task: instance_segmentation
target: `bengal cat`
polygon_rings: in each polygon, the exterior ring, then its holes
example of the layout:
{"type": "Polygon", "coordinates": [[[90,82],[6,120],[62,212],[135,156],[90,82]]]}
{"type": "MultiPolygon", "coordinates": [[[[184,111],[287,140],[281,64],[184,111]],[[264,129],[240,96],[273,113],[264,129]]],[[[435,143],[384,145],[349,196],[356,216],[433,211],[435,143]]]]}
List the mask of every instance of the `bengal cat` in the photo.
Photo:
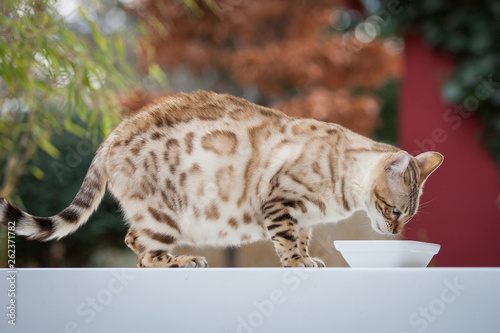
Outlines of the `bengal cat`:
{"type": "Polygon", "coordinates": [[[443,162],[442,154],[428,151],[415,157],[393,146],[377,142],[357,134],[339,125],[308,119],[291,118],[276,110],[259,106],[239,98],[208,92],[197,92],[190,94],[183,94],[161,100],[122,121],[99,147],[81,187],[71,204],[60,213],[51,217],[35,217],[24,212],[4,199],[0,199],[0,221],[4,226],[15,223],[16,234],[43,241],[58,239],[71,233],[87,221],[99,204],[107,188],[119,202],[130,227],[125,242],[138,256],[138,267],[207,267],[207,261],[201,257],[172,255],[175,245],[234,246],[271,238],[283,266],[325,266],[321,259],[309,257],[308,248],[312,227],[320,223],[343,220],[359,210],[365,210],[370,218],[373,229],[381,234],[399,234],[407,220],[417,212],[422,187],[426,179],[443,162]]]}

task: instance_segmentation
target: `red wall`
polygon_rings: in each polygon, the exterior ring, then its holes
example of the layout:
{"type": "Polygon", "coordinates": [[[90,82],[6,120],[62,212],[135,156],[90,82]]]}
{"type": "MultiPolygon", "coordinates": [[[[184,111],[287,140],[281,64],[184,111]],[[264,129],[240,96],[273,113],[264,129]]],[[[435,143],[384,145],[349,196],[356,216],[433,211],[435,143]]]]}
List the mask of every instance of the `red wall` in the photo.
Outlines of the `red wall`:
{"type": "MultiPolygon", "coordinates": [[[[405,228],[404,238],[431,242],[441,244],[440,252],[432,263],[437,266],[500,266],[500,212],[496,205],[496,199],[500,192],[500,178],[499,169],[487,151],[480,142],[480,123],[474,115],[465,120],[464,115],[453,111],[441,98],[441,87],[445,77],[453,67],[452,61],[446,56],[433,51],[417,37],[406,38],[406,62],[401,94],[399,128],[401,147],[414,155],[427,150],[434,150],[443,154],[445,158],[440,168],[430,176],[424,187],[424,193],[421,199],[419,212],[405,228]]],[[[490,90],[478,80],[477,96],[471,96],[458,105],[472,107],[476,98],[481,97],[490,90]]]]}

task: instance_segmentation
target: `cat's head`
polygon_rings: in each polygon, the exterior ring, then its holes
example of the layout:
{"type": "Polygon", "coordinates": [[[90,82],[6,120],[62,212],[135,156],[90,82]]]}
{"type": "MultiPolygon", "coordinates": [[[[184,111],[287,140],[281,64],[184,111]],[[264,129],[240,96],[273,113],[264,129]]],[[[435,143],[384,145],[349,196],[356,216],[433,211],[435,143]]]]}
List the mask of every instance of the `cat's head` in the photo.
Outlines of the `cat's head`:
{"type": "Polygon", "coordinates": [[[395,153],[383,160],[378,171],[371,193],[367,203],[367,212],[371,220],[372,226],[375,231],[384,234],[398,234],[402,231],[404,223],[417,213],[422,186],[429,175],[441,165],[443,158],[441,154],[434,152],[426,152],[414,157],[403,151],[395,153]]]}

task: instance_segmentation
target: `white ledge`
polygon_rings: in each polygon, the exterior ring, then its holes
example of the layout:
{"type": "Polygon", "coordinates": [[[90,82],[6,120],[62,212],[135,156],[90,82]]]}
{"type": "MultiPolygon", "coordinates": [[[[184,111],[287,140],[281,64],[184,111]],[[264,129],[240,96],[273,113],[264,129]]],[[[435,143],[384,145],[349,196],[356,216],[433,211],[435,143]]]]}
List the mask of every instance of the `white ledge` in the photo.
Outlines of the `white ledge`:
{"type": "Polygon", "coordinates": [[[333,268],[309,269],[260,268],[156,269],[116,268],[97,269],[18,269],[14,271],[1,268],[0,301],[3,311],[0,321],[0,332],[93,332],[218,332],[305,332],[409,332],[500,332],[500,268],[417,268],[371,269],[333,268]],[[15,299],[15,327],[8,323],[10,310],[6,308],[15,299]]]}

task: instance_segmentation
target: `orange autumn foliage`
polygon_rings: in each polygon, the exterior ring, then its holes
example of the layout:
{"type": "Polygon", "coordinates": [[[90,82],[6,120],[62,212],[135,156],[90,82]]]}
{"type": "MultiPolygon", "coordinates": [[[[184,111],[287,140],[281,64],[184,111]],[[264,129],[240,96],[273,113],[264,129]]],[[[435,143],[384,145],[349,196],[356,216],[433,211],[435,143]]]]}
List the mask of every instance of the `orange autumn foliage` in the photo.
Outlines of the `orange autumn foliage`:
{"type": "Polygon", "coordinates": [[[307,95],[303,97],[295,97],[289,100],[282,102],[278,102],[272,106],[282,111],[291,116],[300,117],[311,117],[323,121],[336,123],[346,125],[352,130],[366,136],[370,136],[374,128],[378,125],[379,119],[378,115],[379,109],[379,105],[373,97],[369,96],[365,96],[353,97],[346,88],[333,92],[323,88],[318,88],[307,95]]]}
{"type": "MultiPolygon", "coordinates": [[[[378,39],[369,43],[360,43],[353,34],[339,33],[332,28],[336,10],[349,7],[351,1],[333,0],[304,1],[300,0],[196,0],[189,11],[182,1],[164,0],[140,0],[133,9],[148,28],[148,34],[153,52],[142,43],[141,67],[152,59],[168,70],[181,66],[187,66],[195,73],[214,68],[226,74],[239,85],[259,88],[260,99],[291,115],[336,122],[365,135],[371,135],[378,122],[379,102],[371,94],[355,95],[350,90],[358,88],[374,88],[383,84],[391,77],[397,76],[401,69],[401,60],[399,55],[387,51],[383,40],[378,39]]],[[[153,99],[146,93],[138,93],[130,98],[137,106],[153,99]]]]}

